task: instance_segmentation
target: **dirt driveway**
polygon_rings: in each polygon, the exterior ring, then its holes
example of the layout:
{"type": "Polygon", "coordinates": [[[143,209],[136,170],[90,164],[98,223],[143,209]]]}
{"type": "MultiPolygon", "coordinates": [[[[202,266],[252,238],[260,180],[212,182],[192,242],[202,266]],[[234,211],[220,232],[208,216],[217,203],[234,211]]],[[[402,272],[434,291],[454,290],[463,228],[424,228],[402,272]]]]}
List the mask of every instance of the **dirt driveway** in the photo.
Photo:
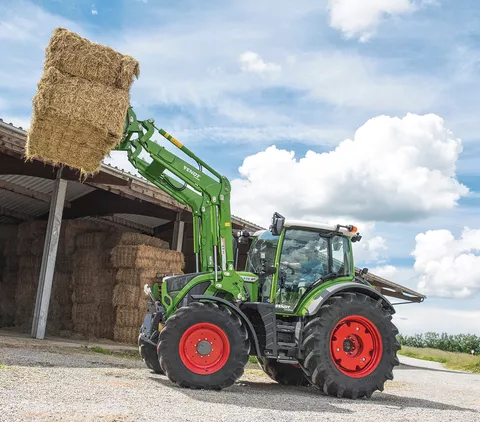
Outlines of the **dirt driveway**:
{"type": "Polygon", "coordinates": [[[246,371],[245,375],[235,386],[221,392],[195,391],[178,388],[165,377],[152,373],[138,359],[106,355],[80,348],[52,346],[29,339],[19,340],[0,336],[0,421],[153,421],[311,421],[318,420],[377,421],[480,421],[480,376],[418,369],[403,366],[395,371],[395,380],[387,383],[384,393],[375,393],[372,398],[353,401],[325,396],[311,387],[295,388],[284,387],[273,382],[254,366],[246,371]]]}

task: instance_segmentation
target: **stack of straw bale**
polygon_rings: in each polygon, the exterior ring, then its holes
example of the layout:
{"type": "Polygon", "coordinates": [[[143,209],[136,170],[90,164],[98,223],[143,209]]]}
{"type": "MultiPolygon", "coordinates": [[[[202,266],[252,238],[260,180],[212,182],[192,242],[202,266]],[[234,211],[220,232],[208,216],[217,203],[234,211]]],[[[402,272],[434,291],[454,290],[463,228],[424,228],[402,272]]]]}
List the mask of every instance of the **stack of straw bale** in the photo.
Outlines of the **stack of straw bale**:
{"type": "Polygon", "coordinates": [[[76,250],[73,255],[73,302],[72,315],[75,334],[89,338],[98,338],[113,339],[114,313],[112,302],[112,294],[115,284],[115,271],[110,262],[108,243],[109,233],[104,231],[78,234],[75,239],[76,250]]]}
{"type": "Polygon", "coordinates": [[[114,339],[118,342],[136,344],[141,324],[145,315],[147,298],[143,291],[144,284],[151,286],[156,282],[160,282],[163,276],[178,274],[183,274],[184,258],[182,253],[168,250],[168,244],[162,240],[139,234],[125,233],[117,242],[111,253],[111,263],[117,269],[116,278],[116,284],[113,295],[113,305],[115,309],[115,316],[114,339]]]}
{"type": "Polygon", "coordinates": [[[139,63],[130,56],[123,55],[108,47],[94,43],[64,28],[56,28],[46,49],[43,75],[38,84],[38,89],[33,101],[33,114],[26,147],[27,158],[39,158],[55,164],[61,163],[80,170],[84,175],[97,172],[105,155],[120,142],[130,99],[130,89],[135,77],[139,77],[139,63]]]}
{"type": "Polygon", "coordinates": [[[16,249],[18,258],[18,276],[15,294],[15,326],[20,329],[26,331],[31,329],[33,318],[42,259],[42,254],[45,238],[47,225],[47,221],[35,221],[23,223],[18,226],[17,241],[16,249]]]}
{"type": "MultiPolygon", "coordinates": [[[[87,233],[99,231],[112,232],[111,226],[91,221],[64,220],[62,224],[57,252],[55,272],[53,280],[47,327],[47,334],[51,335],[70,336],[73,330],[72,310],[73,306],[73,276],[74,270],[73,253],[75,249],[75,240],[79,233],[87,233]]],[[[22,330],[30,330],[32,323],[42,259],[47,227],[47,221],[24,222],[18,226],[16,249],[16,256],[18,260],[17,280],[15,292],[15,326],[22,330]]]]}
{"type": "Polygon", "coordinates": [[[18,260],[16,252],[16,248],[17,226],[1,226],[0,231],[0,327],[9,327],[14,325],[15,313],[15,293],[17,281],[18,265],[18,260]]]}

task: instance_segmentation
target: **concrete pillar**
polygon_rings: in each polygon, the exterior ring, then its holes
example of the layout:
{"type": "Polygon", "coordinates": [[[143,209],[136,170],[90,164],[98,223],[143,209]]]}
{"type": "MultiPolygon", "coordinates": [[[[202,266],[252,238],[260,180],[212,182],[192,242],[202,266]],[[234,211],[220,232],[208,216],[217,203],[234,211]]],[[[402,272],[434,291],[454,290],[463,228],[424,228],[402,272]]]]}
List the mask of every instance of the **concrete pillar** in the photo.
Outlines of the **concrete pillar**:
{"type": "Polygon", "coordinates": [[[45,334],[54,274],[58,246],[67,186],[67,181],[61,178],[62,169],[57,169],[57,175],[51,200],[45,243],[43,254],[36,300],[35,310],[31,333],[32,337],[39,339],[43,339],[45,334]]]}
{"type": "Polygon", "coordinates": [[[178,213],[177,214],[176,221],[175,221],[173,233],[172,244],[172,250],[176,250],[177,251],[182,252],[183,248],[183,244],[185,228],[185,222],[180,220],[182,214],[178,213]]]}

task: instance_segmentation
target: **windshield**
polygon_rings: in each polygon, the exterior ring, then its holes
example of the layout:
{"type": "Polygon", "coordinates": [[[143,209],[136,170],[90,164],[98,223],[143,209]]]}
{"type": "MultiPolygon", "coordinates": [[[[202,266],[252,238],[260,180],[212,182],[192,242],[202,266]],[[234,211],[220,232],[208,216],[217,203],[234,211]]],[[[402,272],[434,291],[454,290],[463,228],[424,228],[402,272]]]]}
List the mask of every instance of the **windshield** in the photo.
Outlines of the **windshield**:
{"type": "Polygon", "coordinates": [[[280,260],[280,269],[276,301],[277,307],[283,310],[293,311],[298,302],[309,286],[326,275],[337,273],[333,278],[351,275],[350,245],[348,239],[343,236],[330,236],[314,231],[303,229],[288,229],[285,234],[280,260]]]}
{"type": "Polygon", "coordinates": [[[265,231],[254,240],[248,253],[247,260],[246,271],[259,275],[259,284],[261,301],[269,301],[273,276],[262,274],[262,259],[264,260],[266,269],[270,266],[274,266],[279,236],[275,236],[269,231],[265,231]]]}

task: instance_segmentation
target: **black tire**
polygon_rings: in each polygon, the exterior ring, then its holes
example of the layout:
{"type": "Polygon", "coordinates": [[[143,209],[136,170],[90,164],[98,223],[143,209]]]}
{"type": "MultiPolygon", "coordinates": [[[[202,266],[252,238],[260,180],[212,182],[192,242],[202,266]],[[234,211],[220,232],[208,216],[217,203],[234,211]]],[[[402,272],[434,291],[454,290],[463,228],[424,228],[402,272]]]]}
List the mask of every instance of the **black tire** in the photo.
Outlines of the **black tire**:
{"type": "Polygon", "coordinates": [[[257,358],[259,365],[270,378],[282,385],[295,386],[306,386],[310,384],[302,369],[291,364],[280,363],[273,359],[261,358],[257,358]]]}
{"type": "MultiPolygon", "coordinates": [[[[325,394],[354,399],[364,397],[369,397],[377,390],[383,391],[385,381],[393,379],[393,368],[400,363],[395,353],[401,348],[396,338],[398,331],[391,321],[392,316],[384,307],[381,299],[377,301],[365,295],[357,293],[342,293],[329,299],[314,318],[305,325],[303,332],[302,348],[305,358],[301,364],[304,371],[312,384],[322,390],[325,394]],[[352,377],[346,366],[358,361],[350,359],[341,354],[351,350],[351,342],[343,342],[344,336],[332,337],[332,341],[342,344],[348,349],[337,347],[331,348],[331,336],[338,323],[344,319],[355,316],[352,320],[359,317],[366,321],[367,331],[364,327],[358,332],[363,333],[364,338],[377,338],[371,343],[378,346],[368,347],[369,350],[377,350],[373,354],[366,352],[358,352],[360,362],[366,355],[367,363],[365,367],[356,366],[356,377],[352,377]],[[337,365],[342,365],[342,360],[334,361],[334,357],[342,356],[344,363],[341,371],[337,365]],[[367,330],[370,323],[371,330],[367,330]],[[378,344],[382,348],[381,353],[378,344]]],[[[359,347],[353,350],[363,350],[359,347]]]]}
{"type": "MultiPolygon", "coordinates": [[[[196,389],[221,390],[231,386],[243,375],[245,366],[249,359],[250,344],[247,331],[240,319],[227,308],[210,302],[194,302],[189,305],[181,308],[171,317],[167,321],[160,335],[158,349],[158,354],[160,358],[160,364],[168,378],[173,382],[182,387],[196,389]],[[185,353],[181,353],[180,344],[184,335],[188,336],[187,330],[193,327],[202,327],[196,324],[209,324],[221,333],[224,339],[228,339],[229,353],[225,352],[221,354],[225,364],[215,370],[211,366],[212,373],[207,373],[207,368],[201,373],[197,373],[187,366],[190,357],[185,353]]],[[[222,350],[226,351],[226,342],[223,342],[222,350]]],[[[198,366],[196,370],[202,370],[198,366]]]]}
{"type": "Polygon", "coordinates": [[[155,346],[142,340],[139,335],[138,343],[140,355],[142,359],[148,368],[152,370],[158,374],[164,374],[163,370],[161,369],[157,353],[157,350],[155,346]]]}

